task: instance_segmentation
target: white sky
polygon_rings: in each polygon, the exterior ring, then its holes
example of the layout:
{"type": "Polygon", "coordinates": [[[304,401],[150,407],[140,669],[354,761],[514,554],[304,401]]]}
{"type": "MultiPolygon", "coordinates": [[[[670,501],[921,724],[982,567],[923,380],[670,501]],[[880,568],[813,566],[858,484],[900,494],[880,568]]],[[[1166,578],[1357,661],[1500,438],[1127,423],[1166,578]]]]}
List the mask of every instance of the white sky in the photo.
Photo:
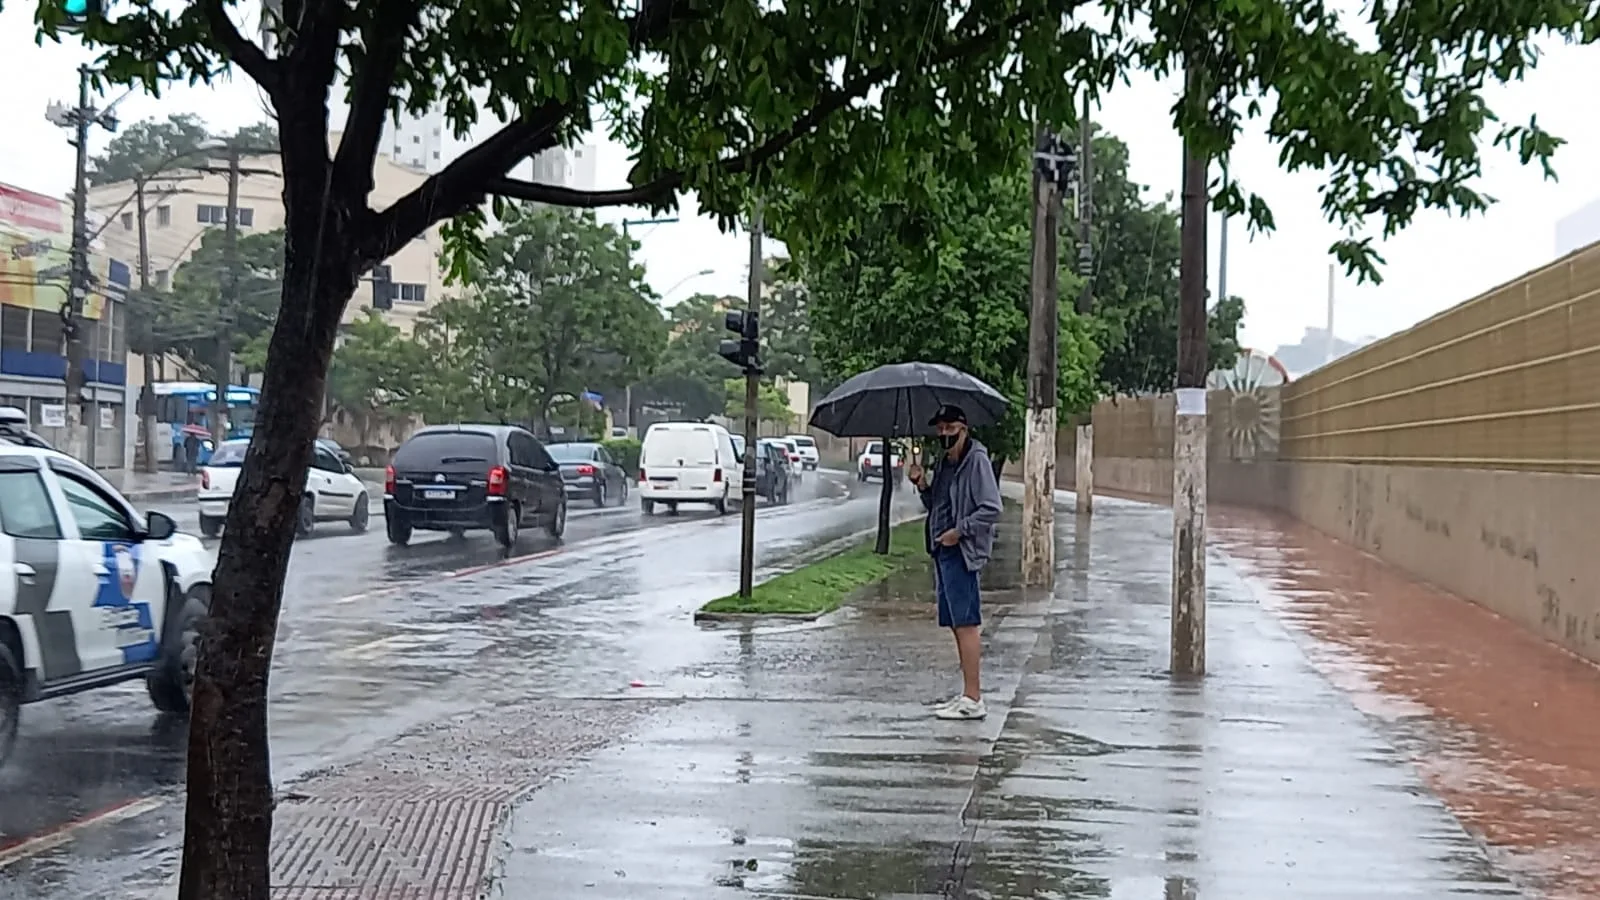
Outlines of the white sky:
{"type": "MultiPolygon", "coordinates": [[[[1590,94],[1600,82],[1600,47],[1553,46],[1528,81],[1491,94],[1491,105],[1507,122],[1525,122],[1530,114],[1569,142],[1556,156],[1560,183],[1544,182],[1536,169],[1524,169],[1510,155],[1491,150],[1481,189],[1500,200],[1485,215],[1465,221],[1431,213],[1421,215],[1405,233],[1380,248],[1388,261],[1382,286],[1359,286],[1339,274],[1335,330],[1344,339],[1394,332],[1553,258],[1555,222],[1600,195],[1600,117],[1590,94]]],[[[1320,326],[1326,317],[1328,246],[1338,234],[1320,218],[1316,173],[1284,174],[1276,168],[1276,151],[1256,132],[1245,135],[1235,153],[1232,169],[1246,188],[1262,194],[1272,206],[1279,227],[1273,235],[1249,240],[1241,221],[1230,227],[1229,292],[1245,298],[1244,343],[1265,349],[1297,340],[1306,326],[1320,326]]],[[[0,181],[60,196],[70,190],[73,158],[63,132],[42,118],[46,101],[75,99],[77,66],[86,56],[75,44],[35,46],[31,0],[15,0],[0,10],[0,81],[20,88],[0,96],[0,181]]],[[[635,228],[652,283],[670,304],[696,291],[743,294],[748,245],[742,236],[721,234],[710,219],[696,218],[692,198],[681,207],[679,223],[635,228]]],[[[1178,192],[1181,146],[1167,118],[1176,85],[1141,76],[1107,99],[1097,121],[1130,145],[1133,177],[1159,194],[1178,192]]],[[[185,111],[198,115],[223,132],[263,119],[261,100],[252,83],[243,81],[207,88],[173,87],[159,100],[137,93],[117,107],[124,122],[185,111]]],[[[598,162],[598,187],[621,186],[629,166],[624,148],[603,143],[598,162]]],[[[639,211],[600,211],[610,221],[640,216],[639,211]]],[[[1213,285],[1216,274],[1217,227],[1211,229],[1213,285]]],[[[91,148],[100,151],[111,136],[100,131],[91,148]]]]}

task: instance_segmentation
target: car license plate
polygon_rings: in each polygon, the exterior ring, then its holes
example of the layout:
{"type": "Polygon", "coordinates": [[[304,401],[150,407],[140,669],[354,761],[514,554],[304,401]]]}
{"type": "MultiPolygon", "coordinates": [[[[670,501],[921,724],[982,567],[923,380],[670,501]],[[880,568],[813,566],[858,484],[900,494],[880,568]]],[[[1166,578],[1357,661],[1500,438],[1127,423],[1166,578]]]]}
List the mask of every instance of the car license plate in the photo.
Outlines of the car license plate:
{"type": "Polygon", "coordinates": [[[118,649],[149,644],[154,640],[153,630],[149,629],[131,628],[122,628],[117,630],[116,645],[118,649]]]}
{"type": "Polygon", "coordinates": [[[423,499],[436,500],[453,500],[455,497],[455,491],[450,489],[432,489],[423,491],[423,499]]]}

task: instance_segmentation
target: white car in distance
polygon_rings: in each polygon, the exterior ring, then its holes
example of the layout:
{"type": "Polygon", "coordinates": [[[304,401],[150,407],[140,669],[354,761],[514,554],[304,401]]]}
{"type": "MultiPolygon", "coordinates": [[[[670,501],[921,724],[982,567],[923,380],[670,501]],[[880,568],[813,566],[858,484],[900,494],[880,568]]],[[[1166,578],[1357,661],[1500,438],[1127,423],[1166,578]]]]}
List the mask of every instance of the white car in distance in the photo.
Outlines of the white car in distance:
{"type": "MultiPolygon", "coordinates": [[[[366,486],[336,454],[320,443],[315,446],[311,467],[307,474],[305,493],[296,523],[296,534],[303,537],[310,534],[318,521],[346,521],[356,533],[366,532],[370,519],[370,501],[366,486]]],[[[249,442],[245,439],[226,441],[219,445],[201,471],[201,485],[198,495],[200,528],[203,535],[215,538],[222,529],[249,442]]]]}
{"type": "MultiPolygon", "coordinates": [[[[865,482],[872,478],[884,478],[883,441],[871,441],[857,459],[858,481],[865,482]]],[[[903,448],[896,446],[891,450],[890,457],[894,477],[898,479],[904,476],[904,467],[903,448]]]]}
{"type": "Polygon", "coordinates": [[[800,456],[805,470],[810,471],[816,470],[820,463],[820,454],[814,438],[808,435],[790,435],[785,438],[794,444],[800,456]]]}

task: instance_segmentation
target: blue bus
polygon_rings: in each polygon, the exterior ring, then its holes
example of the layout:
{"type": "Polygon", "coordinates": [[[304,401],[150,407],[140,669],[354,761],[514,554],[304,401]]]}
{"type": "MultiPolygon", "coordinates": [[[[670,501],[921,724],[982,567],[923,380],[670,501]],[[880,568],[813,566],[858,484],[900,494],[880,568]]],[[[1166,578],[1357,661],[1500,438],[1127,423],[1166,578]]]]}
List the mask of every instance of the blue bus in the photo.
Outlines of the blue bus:
{"type": "MultiPolygon", "coordinates": [[[[170,446],[169,458],[175,469],[182,469],[185,458],[183,427],[194,423],[209,431],[211,406],[216,396],[215,385],[192,381],[168,381],[152,384],[158,426],[157,447],[170,446]]],[[[251,437],[259,402],[259,390],[249,386],[230,385],[227,394],[227,439],[251,437]]],[[[210,437],[203,439],[198,462],[203,465],[207,462],[213,449],[210,437]]]]}

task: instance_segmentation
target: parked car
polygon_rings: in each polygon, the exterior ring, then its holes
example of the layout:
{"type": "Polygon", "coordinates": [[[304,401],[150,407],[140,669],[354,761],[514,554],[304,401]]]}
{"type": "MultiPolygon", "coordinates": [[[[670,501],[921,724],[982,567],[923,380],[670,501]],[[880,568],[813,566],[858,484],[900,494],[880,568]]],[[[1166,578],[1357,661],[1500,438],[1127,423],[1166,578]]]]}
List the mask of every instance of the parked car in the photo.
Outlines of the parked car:
{"type": "Polygon", "coordinates": [[[490,529],[503,547],[515,546],[523,526],[541,526],[553,538],[561,538],[565,528],[568,504],[559,466],[531,432],[516,426],[485,424],[429,426],[416,432],[398,448],[386,472],[385,503],[387,537],[395,546],[408,543],[414,530],[447,531],[456,534],[478,529],[490,529]]]}
{"type": "Polygon", "coordinates": [[[715,423],[685,422],[663,422],[650,425],[642,442],[638,485],[644,514],[652,514],[657,503],[664,504],[673,512],[681,503],[704,503],[713,506],[719,514],[726,514],[729,500],[736,492],[731,486],[731,480],[737,479],[740,463],[729,432],[715,423]]]}
{"type": "Polygon", "coordinates": [[[758,463],[757,492],[770,502],[776,504],[787,504],[790,500],[794,477],[786,449],[781,445],[769,439],[758,440],[758,463]]]}
{"type": "Polygon", "coordinates": [[[17,406],[0,407],[0,438],[13,444],[41,449],[54,449],[45,439],[30,430],[28,413],[17,406]]]}
{"type": "MultiPolygon", "coordinates": [[[[755,494],[774,504],[788,503],[792,479],[791,468],[784,448],[770,439],[761,439],[757,441],[755,494]]],[[[740,461],[740,477],[742,483],[742,470],[745,444],[742,435],[731,435],[735,452],[740,461]]]]}
{"type": "Polygon", "coordinates": [[[791,465],[791,472],[795,480],[802,480],[804,470],[804,458],[800,451],[798,444],[791,438],[787,437],[773,438],[785,449],[786,455],[791,465]]]}
{"type": "MultiPolygon", "coordinates": [[[[296,522],[296,534],[302,537],[310,535],[319,521],[345,521],[357,533],[366,532],[370,519],[370,501],[365,483],[354,475],[350,463],[341,461],[319,440],[314,446],[312,463],[307,475],[304,495],[296,522]]],[[[200,471],[201,483],[198,495],[200,531],[207,537],[215,537],[221,532],[249,443],[249,439],[232,439],[220,444],[200,471]]]]}
{"type": "Polygon", "coordinates": [[[353,465],[353,459],[351,453],[335,441],[327,438],[318,438],[315,443],[320,447],[326,449],[334,455],[340,462],[353,465]]]}
{"type": "Polygon", "coordinates": [[[156,710],[182,714],[189,710],[198,636],[209,607],[214,560],[196,536],[178,533],[173,519],[157,511],[142,516],[116,489],[85,465],[59,452],[0,441],[0,586],[0,765],[14,748],[23,705],[142,678],[156,710]]]}
{"type": "Polygon", "coordinates": [[[544,447],[560,467],[565,491],[568,497],[593,501],[598,508],[612,505],[613,500],[619,505],[627,502],[630,479],[626,472],[616,463],[605,448],[598,443],[586,442],[547,443],[544,447]]]}
{"type": "Polygon", "coordinates": [[[808,435],[788,435],[787,440],[792,441],[801,457],[804,470],[810,471],[818,468],[820,461],[820,454],[814,439],[808,435]]]}
{"type": "MultiPolygon", "coordinates": [[[[865,482],[870,478],[880,478],[884,476],[883,441],[873,441],[868,443],[864,451],[857,459],[858,481],[865,482]]],[[[904,449],[895,444],[890,451],[890,459],[894,477],[898,479],[904,477],[904,449]]]]}

